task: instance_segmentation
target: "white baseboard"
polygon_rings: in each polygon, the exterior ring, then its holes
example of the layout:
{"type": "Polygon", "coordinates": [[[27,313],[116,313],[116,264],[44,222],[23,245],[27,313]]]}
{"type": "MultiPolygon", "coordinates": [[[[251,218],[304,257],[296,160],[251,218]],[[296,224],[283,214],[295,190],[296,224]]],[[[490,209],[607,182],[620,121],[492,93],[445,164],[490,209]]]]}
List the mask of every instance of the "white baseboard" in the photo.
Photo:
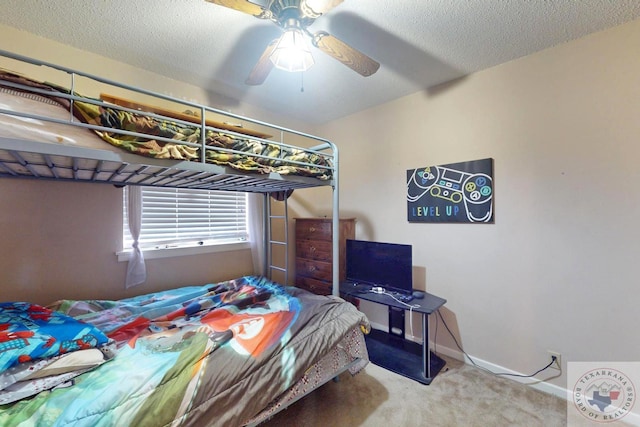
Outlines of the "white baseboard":
{"type": "MultiPolygon", "coordinates": [[[[458,350],[438,345],[436,349],[436,352],[464,362],[467,364],[474,365],[494,373],[504,373],[514,375],[527,375],[487,361],[471,356],[473,362],[468,357],[458,350]]],[[[524,384],[543,392],[557,396],[565,400],[570,399],[571,393],[568,389],[547,382],[542,379],[513,376],[506,375],[502,377],[524,384]]],[[[434,348],[431,342],[432,348],[434,348]]]]}
{"type": "MultiPolygon", "coordinates": [[[[454,349],[438,345],[435,349],[437,353],[462,361],[467,364],[473,365],[474,364],[479,367],[495,373],[499,372],[517,375],[527,375],[475,357],[471,356],[474,363],[458,349],[454,349]]],[[[571,398],[571,393],[568,389],[534,378],[528,378],[509,376],[504,377],[529,386],[540,391],[557,396],[563,399],[567,400],[571,398]]],[[[421,344],[423,338],[411,335],[410,331],[406,331],[406,339],[421,344]]],[[[388,332],[388,326],[376,323],[371,323],[372,328],[388,332]]],[[[434,345],[432,341],[430,349],[434,350],[434,345]]]]}
{"type": "MultiPolygon", "coordinates": [[[[517,375],[527,375],[472,356],[473,361],[458,349],[454,349],[440,345],[435,348],[437,354],[443,355],[463,362],[467,364],[477,366],[495,373],[505,373],[517,375]]],[[[568,403],[572,401],[572,391],[562,387],[549,383],[542,379],[518,377],[514,376],[500,376],[527,385],[535,389],[558,397],[567,401],[568,403]]],[[[621,420],[622,425],[627,425],[640,427],[640,413],[635,412],[631,412],[621,420]]],[[[411,331],[406,330],[406,339],[422,345],[422,337],[417,337],[411,334],[411,331]]],[[[372,328],[388,332],[388,326],[371,322],[372,328]]],[[[431,349],[434,350],[434,343],[430,341],[431,349]]]]}
{"type": "MultiPolygon", "coordinates": [[[[571,391],[565,388],[540,380],[529,378],[506,376],[504,377],[529,386],[535,389],[558,397],[567,401],[567,404],[572,404],[573,397],[571,391]]],[[[502,372],[512,374],[522,375],[521,373],[513,371],[507,368],[473,357],[475,365],[493,372],[502,372]]],[[[458,350],[438,345],[436,351],[439,353],[464,362],[473,365],[468,357],[458,350]]],[[[630,412],[622,419],[616,422],[615,424],[634,426],[640,427],[640,414],[636,412],[630,412]]],[[[579,421],[583,421],[582,416],[577,415],[579,421]]],[[[576,424],[572,423],[569,425],[584,425],[580,423],[576,424]]]]}

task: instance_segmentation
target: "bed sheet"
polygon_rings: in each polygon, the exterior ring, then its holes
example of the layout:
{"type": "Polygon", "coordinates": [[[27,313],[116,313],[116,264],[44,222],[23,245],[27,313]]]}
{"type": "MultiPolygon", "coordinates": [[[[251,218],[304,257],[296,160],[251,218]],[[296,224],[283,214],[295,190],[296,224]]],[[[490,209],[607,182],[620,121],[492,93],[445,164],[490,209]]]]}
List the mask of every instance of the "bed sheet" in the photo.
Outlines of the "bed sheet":
{"type": "Polygon", "coordinates": [[[347,370],[353,375],[359,373],[369,362],[365,339],[361,329],[354,328],[346,334],[342,341],[332,348],[330,352],[309,368],[300,380],[257,415],[244,424],[251,426],[257,425],[269,419],[279,412],[347,370]]]}

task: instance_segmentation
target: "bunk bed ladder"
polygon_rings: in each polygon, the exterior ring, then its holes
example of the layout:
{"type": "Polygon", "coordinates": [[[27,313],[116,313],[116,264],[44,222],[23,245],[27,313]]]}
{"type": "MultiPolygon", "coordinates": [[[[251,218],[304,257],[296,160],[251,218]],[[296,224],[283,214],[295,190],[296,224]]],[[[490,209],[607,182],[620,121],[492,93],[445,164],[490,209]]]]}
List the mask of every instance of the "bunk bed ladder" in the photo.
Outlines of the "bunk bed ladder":
{"type": "Polygon", "coordinates": [[[283,200],[277,202],[269,193],[265,193],[264,206],[265,207],[264,224],[264,242],[265,246],[264,269],[267,277],[283,284],[288,285],[289,275],[289,267],[288,244],[289,240],[288,223],[288,213],[287,196],[283,200]],[[282,212],[274,213],[272,203],[283,203],[280,207],[282,212]],[[274,249],[276,249],[276,254],[274,257],[274,249]],[[273,277],[276,272],[278,277],[273,277]],[[276,225],[279,225],[276,232],[276,225]]]}

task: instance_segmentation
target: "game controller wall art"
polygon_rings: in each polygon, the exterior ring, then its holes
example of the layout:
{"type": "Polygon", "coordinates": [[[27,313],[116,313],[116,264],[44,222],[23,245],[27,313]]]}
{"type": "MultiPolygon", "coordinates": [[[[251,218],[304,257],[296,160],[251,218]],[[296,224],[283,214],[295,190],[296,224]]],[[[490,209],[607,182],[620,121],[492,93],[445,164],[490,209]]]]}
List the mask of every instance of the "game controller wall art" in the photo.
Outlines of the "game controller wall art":
{"type": "Polygon", "coordinates": [[[493,223],[494,219],[493,204],[493,158],[486,159],[407,170],[407,192],[408,222],[476,223],[493,223]]]}

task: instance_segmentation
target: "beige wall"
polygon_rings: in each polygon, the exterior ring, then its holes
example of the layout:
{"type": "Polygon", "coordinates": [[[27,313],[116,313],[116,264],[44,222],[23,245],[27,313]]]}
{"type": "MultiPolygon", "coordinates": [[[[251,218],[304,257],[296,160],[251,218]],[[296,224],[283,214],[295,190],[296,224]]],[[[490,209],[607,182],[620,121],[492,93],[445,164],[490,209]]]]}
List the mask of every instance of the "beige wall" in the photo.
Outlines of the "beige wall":
{"type": "Polygon", "coordinates": [[[121,269],[114,256],[122,237],[108,233],[122,224],[122,219],[109,215],[110,206],[122,206],[121,191],[112,186],[93,186],[85,184],[64,184],[47,181],[38,182],[22,180],[1,179],[0,184],[0,196],[3,206],[0,212],[0,228],[2,235],[2,256],[0,260],[0,270],[2,274],[2,300],[13,299],[31,299],[35,297],[41,302],[45,302],[61,291],[71,290],[73,294],[88,295],[94,284],[101,295],[109,287],[108,280],[123,282],[126,263],[121,269]],[[81,203],[88,199],[92,203],[81,203]]]}
{"type": "Polygon", "coordinates": [[[120,250],[122,237],[122,190],[108,184],[70,183],[6,179],[0,179],[0,234],[1,270],[0,301],[23,300],[44,304],[63,298],[72,299],[110,299],[126,297],[182,285],[199,285],[241,276],[253,272],[250,251],[239,251],[204,255],[146,260],[148,280],[143,284],[125,291],[124,285],[127,263],[117,261],[116,251],[120,250]]]}
{"type": "MultiPolygon", "coordinates": [[[[442,313],[467,352],[480,361],[527,374],[547,364],[547,348],[562,353],[564,361],[626,361],[640,358],[638,267],[640,244],[638,189],[640,178],[640,20],[498,66],[430,91],[424,91],[322,126],[320,134],[338,144],[341,150],[341,214],[358,218],[356,238],[413,244],[417,286],[449,300],[442,313]],[[478,159],[494,158],[495,225],[408,224],[406,217],[406,169],[478,159]]],[[[386,325],[386,310],[365,304],[364,309],[373,321],[386,325]]],[[[327,214],[329,205],[316,206],[301,192],[296,194],[297,203],[312,207],[315,214],[327,214]]],[[[440,323],[437,338],[440,350],[456,348],[440,323]]],[[[552,382],[565,387],[563,376],[552,382]]]]}

